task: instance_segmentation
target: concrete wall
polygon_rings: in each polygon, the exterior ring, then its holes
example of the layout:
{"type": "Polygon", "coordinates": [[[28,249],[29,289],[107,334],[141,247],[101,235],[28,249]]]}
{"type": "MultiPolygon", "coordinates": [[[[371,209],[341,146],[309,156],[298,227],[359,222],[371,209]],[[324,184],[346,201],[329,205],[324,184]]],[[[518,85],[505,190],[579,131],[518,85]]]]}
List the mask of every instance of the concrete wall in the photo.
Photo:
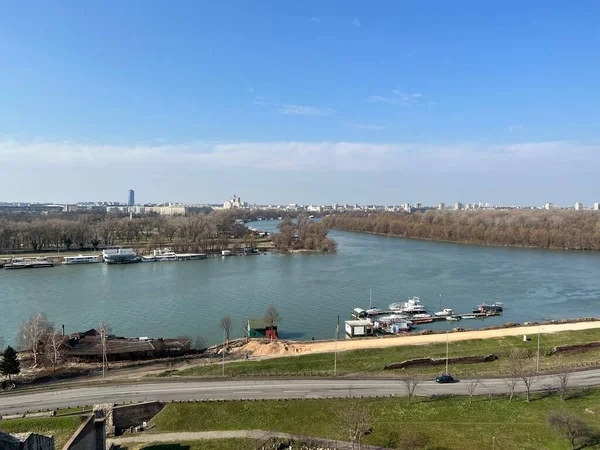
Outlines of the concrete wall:
{"type": "Polygon", "coordinates": [[[113,408],[112,413],[112,417],[114,428],[114,433],[118,436],[122,431],[131,427],[140,426],[144,421],[148,421],[161,411],[164,407],[164,403],[154,402],[148,402],[139,404],[121,406],[113,408]]]}
{"type": "Polygon", "coordinates": [[[104,419],[99,419],[91,415],[79,428],[63,448],[63,450],[105,450],[106,444],[106,436],[105,423],[104,419]]]}
{"type": "Polygon", "coordinates": [[[33,433],[21,433],[10,435],[0,432],[0,450],[54,450],[54,438],[33,433]]]}

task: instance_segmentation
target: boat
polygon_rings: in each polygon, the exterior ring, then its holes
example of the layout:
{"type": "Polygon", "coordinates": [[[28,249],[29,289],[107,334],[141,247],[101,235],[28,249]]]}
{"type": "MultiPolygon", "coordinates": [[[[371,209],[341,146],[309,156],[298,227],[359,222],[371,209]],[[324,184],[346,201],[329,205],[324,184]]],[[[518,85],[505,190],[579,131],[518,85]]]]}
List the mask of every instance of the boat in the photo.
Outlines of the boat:
{"type": "Polygon", "coordinates": [[[103,250],[102,255],[104,263],[109,264],[125,264],[136,263],[140,261],[137,255],[132,248],[117,248],[115,249],[109,249],[103,250]]]}
{"type": "Polygon", "coordinates": [[[35,268],[54,267],[54,262],[50,258],[46,257],[27,257],[25,258],[13,258],[10,263],[4,265],[4,269],[20,269],[35,268]]]}
{"type": "Polygon", "coordinates": [[[478,317],[474,314],[462,314],[460,317],[463,319],[475,319],[478,317]]]}
{"type": "Polygon", "coordinates": [[[389,305],[389,310],[396,311],[409,314],[423,314],[427,313],[426,308],[420,304],[420,300],[419,297],[414,297],[409,299],[405,302],[399,303],[393,303],[389,305]]]}
{"type": "Polygon", "coordinates": [[[230,250],[222,250],[221,253],[221,255],[225,257],[228,256],[232,256],[233,254],[234,253],[230,250]]]}
{"type": "Polygon", "coordinates": [[[416,319],[427,319],[433,317],[429,314],[415,314],[411,316],[413,317],[411,318],[416,319]]]}
{"type": "Polygon", "coordinates": [[[420,324],[431,323],[435,320],[434,319],[430,317],[426,318],[414,318],[412,319],[412,323],[416,325],[420,324]]]}
{"type": "Polygon", "coordinates": [[[144,262],[157,262],[180,261],[189,260],[206,259],[207,255],[203,253],[176,253],[170,250],[166,249],[162,250],[158,249],[154,250],[152,255],[142,256],[141,261],[144,262]]]}
{"type": "Polygon", "coordinates": [[[381,309],[376,307],[373,307],[368,309],[365,312],[367,316],[370,316],[379,315],[385,312],[381,309]]]}
{"type": "Polygon", "coordinates": [[[483,303],[473,310],[473,313],[502,313],[503,311],[503,303],[497,302],[490,304],[483,303]]]}
{"type": "Polygon", "coordinates": [[[185,253],[179,254],[180,253],[176,254],[177,261],[196,260],[205,259],[207,258],[207,254],[201,253],[185,253]]]}
{"type": "Polygon", "coordinates": [[[68,256],[64,257],[64,261],[61,263],[64,265],[87,264],[94,263],[99,263],[100,259],[98,255],[89,255],[85,256],[81,254],[77,256],[68,256]]]}
{"type": "Polygon", "coordinates": [[[258,250],[252,247],[244,247],[244,251],[243,249],[244,255],[259,255],[260,253],[258,250]]]}
{"type": "Polygon", "coordinates": [[[400,322],[411,322],[408,320],[409,316],[400,314],[389,314],[391,315],[387,315],[379,316],[377,319],[378,322],[385,322],[389,323],[400,322]]]}
{"type": "Polygon", "coordinates": [[[444,317],[456,315],[453,309],[449,308],[445,308],[441,311],[435,312],[434,315],[440,317],[444,317]]]}
{"type": "Polygon", "coordinates": [[[446,320],[449,321],[459,321],[461,317],[459,316],[451,315],[453,316],[446,316],[446,320]]]}

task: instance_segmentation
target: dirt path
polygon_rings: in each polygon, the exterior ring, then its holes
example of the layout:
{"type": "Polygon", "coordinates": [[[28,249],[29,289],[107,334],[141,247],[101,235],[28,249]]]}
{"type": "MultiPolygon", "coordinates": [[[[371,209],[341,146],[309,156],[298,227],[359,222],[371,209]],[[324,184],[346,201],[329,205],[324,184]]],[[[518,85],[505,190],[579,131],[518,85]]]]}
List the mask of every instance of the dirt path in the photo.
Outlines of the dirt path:
{"type": "Polygon", "coordinates": [[[335,352],[364,349],[384,348],[396,346],[411,345],[419,345],[446,342],[446,338],[452,342],[476,339],[483,339],[510,336],[535,335],[538,331],[542,334],[600,328],[600,320],[573,323],[526,326],[499,329],[456,332],[436,334],[426,335],[410,335],[379,338],[357,339],[352,340],[348,339],[336,341],[304,342],[289,342],[277,341],[269,343],[253,341],[235,351],[240,352],[248,352],[256,358],[265,359],[270,357],[291,356],[310,354],[335,352]]]}
{"type": "MultiPolygon", "coordinates": [[[[342,441],[328,440],[320,438],[303,437],[286,433],[273,432],[262,430],[228,430],[226,431],[182,432],[173,433],[141,434],[131,436],[108,439],[107,444],[123,445],[135,443],[138,444],[171,442],[185,442],[202,440],[225,439],[252,439],[265,441],[272,438],[285,439],[307,442],[311,442],[322,447],[339,449],[340,450],[350,450],[352,447],[350,443],[342,441]]],[[[364,445],[361,447],[366,450],[386,450],[382,447],[364,445]]]]}

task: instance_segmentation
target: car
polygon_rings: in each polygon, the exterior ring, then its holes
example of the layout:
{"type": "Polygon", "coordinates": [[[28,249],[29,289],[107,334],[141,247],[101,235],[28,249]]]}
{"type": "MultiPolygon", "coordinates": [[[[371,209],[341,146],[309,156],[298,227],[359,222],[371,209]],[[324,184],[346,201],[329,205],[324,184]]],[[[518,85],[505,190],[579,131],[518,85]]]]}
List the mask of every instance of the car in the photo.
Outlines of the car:
{"type": "Polygon", "coordinates": [[[438,383],[454,383],[455,381],[455,379],[450,375],[444,374],[439,376],[434,380],[438,383]]]}

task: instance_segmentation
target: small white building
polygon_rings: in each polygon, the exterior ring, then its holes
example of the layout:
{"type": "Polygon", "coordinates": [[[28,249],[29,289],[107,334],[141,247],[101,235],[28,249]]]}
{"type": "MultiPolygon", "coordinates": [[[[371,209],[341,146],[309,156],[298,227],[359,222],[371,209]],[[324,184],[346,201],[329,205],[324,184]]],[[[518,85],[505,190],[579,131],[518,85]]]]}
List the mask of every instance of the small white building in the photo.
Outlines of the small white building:
{"type": "Polygon", "coordinates": [[[420,202],[417,202],[414,204],[414,208],[417,209],[421,209],[422,205],[420,202]]]}
{"type": "Polygon", "coordinates": [[[544,209],[549,210],[553,209],[554,206],[553,203],[548,202],[546,203],[545,204],[544,209]]]}
{"type": "Polygon", "coordinates": [[[440,202],[438,205],[438,210],[445,210],[446,205],[444,204],[446,203],[440,202]]]}
{"type": "Polygon", "coordinates": [[[600,210],[600,204],[599,202],[595,202],[593,206],[593,210],[597,211],[600,210]]]}
{"type": "Polygon", "coordinates": [[[576,202],[575,205],[575,210],[579,211],[583,209],[583,204],[580,202],[576,202]]]}
{"type": "Polygon", "coordinates": [[[454,205],[454,210],[459,210],[463,209],[463,206],[461,202],[455,202],[454,205]]]}
{"type": "Polygon", "coordinates": [[[372,323],[368,320],[350,320],[345,322],[345,332],[348,337],[357,337],[372,336],[374,333],[374,327],[372,323]]]}

